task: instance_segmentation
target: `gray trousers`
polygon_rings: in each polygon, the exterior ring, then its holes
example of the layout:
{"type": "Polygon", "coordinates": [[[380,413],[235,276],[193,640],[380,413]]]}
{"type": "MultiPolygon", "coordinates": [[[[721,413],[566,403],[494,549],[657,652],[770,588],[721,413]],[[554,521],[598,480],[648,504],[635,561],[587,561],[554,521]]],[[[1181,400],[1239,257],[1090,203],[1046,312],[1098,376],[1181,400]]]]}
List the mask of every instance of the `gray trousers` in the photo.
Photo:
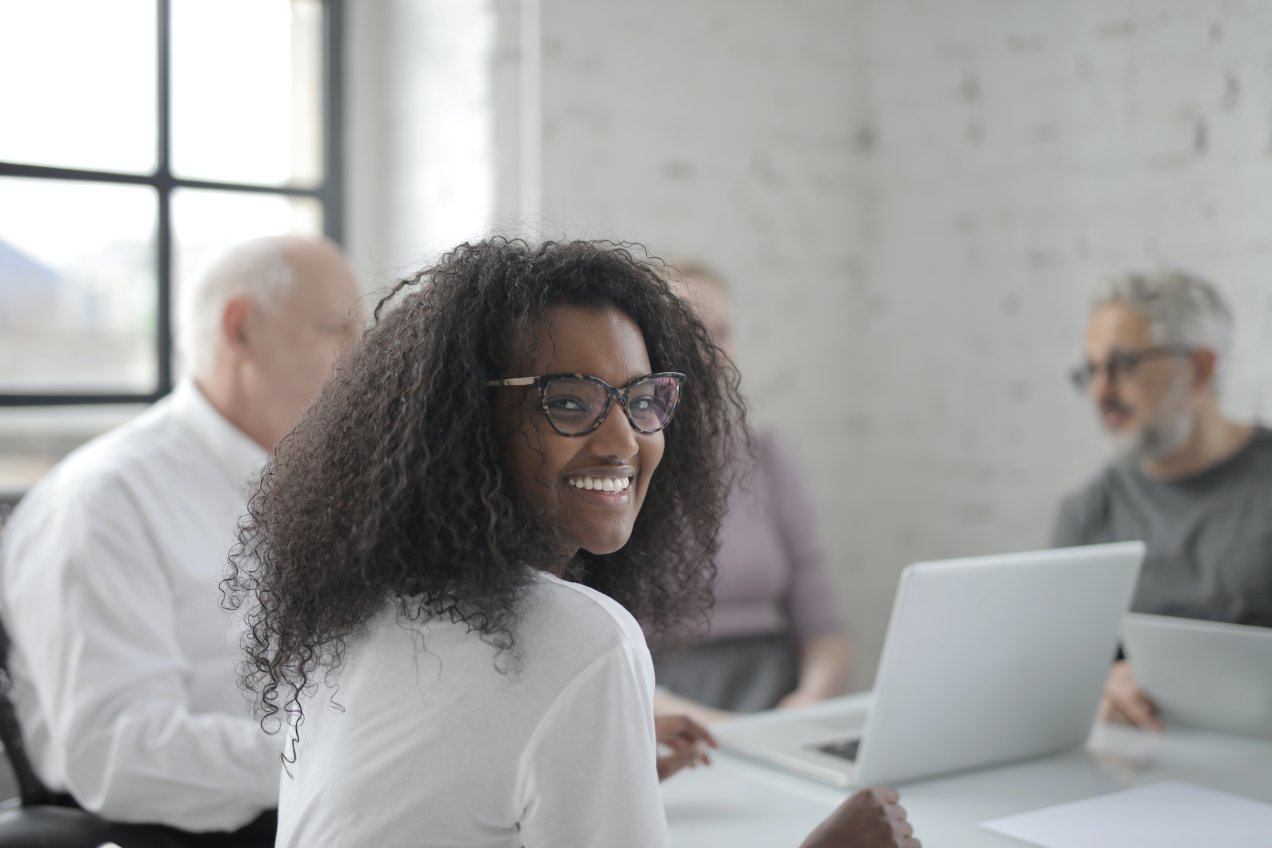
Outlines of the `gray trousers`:
{"type": "Polygon", "coordinates": [[[677,648],[657,649],[653,654],[657,685],[679,695],[713,708],[743,712],[749,712],[771,708],[798,685],[799,650],[795,640],[788,632],[704,641],[677,648]]]}

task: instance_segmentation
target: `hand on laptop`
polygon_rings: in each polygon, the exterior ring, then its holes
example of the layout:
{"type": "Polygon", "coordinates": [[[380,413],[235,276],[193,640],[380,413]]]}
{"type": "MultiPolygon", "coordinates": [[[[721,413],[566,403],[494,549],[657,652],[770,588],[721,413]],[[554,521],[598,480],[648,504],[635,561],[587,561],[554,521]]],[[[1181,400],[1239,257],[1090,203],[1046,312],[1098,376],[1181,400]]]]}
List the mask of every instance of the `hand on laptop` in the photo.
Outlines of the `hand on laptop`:
{"type": "Polygon", "coordinates": [[[780,699],[776,705],[776,709],[783,709],[796,708],[813,704],[825,699],[809,692],[796,689],[780,699]]]}
{"type": "Polygon", "coordinates": [[[1129,724],[1161,733],[1164,728],[1154,705],[1139,688],[1134,678],[1128,662],[1122,659],[1113,665],[1106,680],[1104,694],[1099,707],[1098,718],[1102,721],[1129,724]]]}
{"type": "Polygon", "coordinates": [[[659,753],[657,764],[659,780],[664,781],[685,767],[693,767],[712,764],[707,747],[718,747],[718,743],[706,728],[686,715],[657,715],[654,720],[659,753]]]}
{"type": "Polygon", "coordinates": [[[808,836],[800,848],[919,848],[920,842],[915,839],[904,808],[899,805],[899,794],[894,788],[860,789],[844,802],[808,836]]]}

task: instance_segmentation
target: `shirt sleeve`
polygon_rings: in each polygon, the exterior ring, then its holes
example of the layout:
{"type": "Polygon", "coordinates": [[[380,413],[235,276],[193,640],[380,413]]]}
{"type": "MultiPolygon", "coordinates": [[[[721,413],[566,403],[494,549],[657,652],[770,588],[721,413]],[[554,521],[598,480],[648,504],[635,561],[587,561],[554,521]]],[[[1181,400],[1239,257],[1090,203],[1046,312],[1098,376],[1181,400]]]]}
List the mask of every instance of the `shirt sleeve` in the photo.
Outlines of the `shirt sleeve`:
{"type": "Polygon", "coordinates": [[[653,848],[670,844],[657,776],[652,700],[652,669],[647,651],[624,643],[602,655],[573,680],[554,701],[531,738],[519,763],[516,797],[521,814],[521,837],[525,848],[572,845],[653,848]]]}
{"type": "Polygon", "coordinates": [[[191,666],[180,650],[180,627],[172,587],[143,518],[121,485],[65,493],[62,502],[38,516],[39,526],[29,528],[21,542],[6,551],[10,569],[21,559],[19,571],[5,582],[13,640],[28,666],[39,707],[49,723],[51,764],[65,779],[65,787],[83,807],[116,821],[161,823],[193,831],[236,830],[276,803],[279,771],[278,751],[245,709],[242,715],[192,712],[187,686],[191,666]]]}
{"type": "Polygon", "coordinates": [[[843,625],[835,605],[835,593],[829,578],[825,550],[818,531],[815,511],[803,480],[794,461],[772,434],[764,434],[761,445],[770,491],[768,500],[775,515],[782,544],[790,565],[791,581],[787,601],[787,612],[796,638],[802,643],[821,635],[843,631],[843,625]]]}

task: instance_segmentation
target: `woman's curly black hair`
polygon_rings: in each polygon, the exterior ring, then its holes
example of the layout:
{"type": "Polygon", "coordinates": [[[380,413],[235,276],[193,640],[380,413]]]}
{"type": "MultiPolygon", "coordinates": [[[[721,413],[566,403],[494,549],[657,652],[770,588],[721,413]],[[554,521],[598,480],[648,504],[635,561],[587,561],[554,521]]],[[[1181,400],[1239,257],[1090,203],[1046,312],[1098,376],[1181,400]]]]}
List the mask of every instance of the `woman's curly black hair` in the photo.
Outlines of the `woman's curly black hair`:
{"type": "Polygon", "coordinates": [[[249,505],[223,587],[228,608],[247,607],[241,683],[256,693],[262,725],[276,723],[280,711],[300,714],[300,696],[315,678],[338,670],[348,639],[387,603],[397,603],[400,616],[461,621],[497,648],[514,649],[519,600],[535,569],[566,567],[568,576],[622,603],[651,634],[681,632],[686,621],[703,622],[710,605],[716,537],[725,509],[730,462],[737,440],[746,438],[736,372],[683,302],[666,285],[660,261],[632,255],[636,247],[608,242],[548,242],[536,247],[521,241],[495,239],[459,246],[434,265],[397,284],[376,309],[376,322],[356,350],[340,363],[299,426],[282,442],[249,505]],[[483,383],[506,374],[514,355],[523,355],[544,310],[563,304],[616,308],[633,319],[643,334],[652,368],[686,373],[685,391],[674,420],[665,432],[665,451],[627,545],[602,557],[581,550],[568,564],[558,562],[564,548],[553,527],[517,494],[492,428],[492,394],[483,383]]]}

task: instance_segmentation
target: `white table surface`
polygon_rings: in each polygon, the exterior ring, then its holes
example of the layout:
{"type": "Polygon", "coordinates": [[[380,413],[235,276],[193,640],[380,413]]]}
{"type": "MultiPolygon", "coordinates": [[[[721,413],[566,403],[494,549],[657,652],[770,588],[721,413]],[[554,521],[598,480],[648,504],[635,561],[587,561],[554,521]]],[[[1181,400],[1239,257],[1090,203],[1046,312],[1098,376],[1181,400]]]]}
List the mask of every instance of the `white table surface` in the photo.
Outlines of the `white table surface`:
{"type": "MultiPolygon", "coordinates": [[[[1097,725],[1085,748],[1033,761],[898,785],[904,805],[924,848],[994,846],[1020,846],[1026,843],[981,829],[979,822],[1165,780],[1185,781],[1272,804],[1272,742],[1172,727],[1162,735],[1109,725],[1097,725]]],[[[683,848],[728,848],[797,846],[812,828],[846,796],[846,792],[719,751],[714,766],[681,772],[662,785],[673,845],[683,848]]],[[[846,702],[866,703],[869,695],[856,695],[806,709],[810,715],[846,702]]],[[[738,721],[763,722],[769,715],[761,714],[738,721]]]]}

